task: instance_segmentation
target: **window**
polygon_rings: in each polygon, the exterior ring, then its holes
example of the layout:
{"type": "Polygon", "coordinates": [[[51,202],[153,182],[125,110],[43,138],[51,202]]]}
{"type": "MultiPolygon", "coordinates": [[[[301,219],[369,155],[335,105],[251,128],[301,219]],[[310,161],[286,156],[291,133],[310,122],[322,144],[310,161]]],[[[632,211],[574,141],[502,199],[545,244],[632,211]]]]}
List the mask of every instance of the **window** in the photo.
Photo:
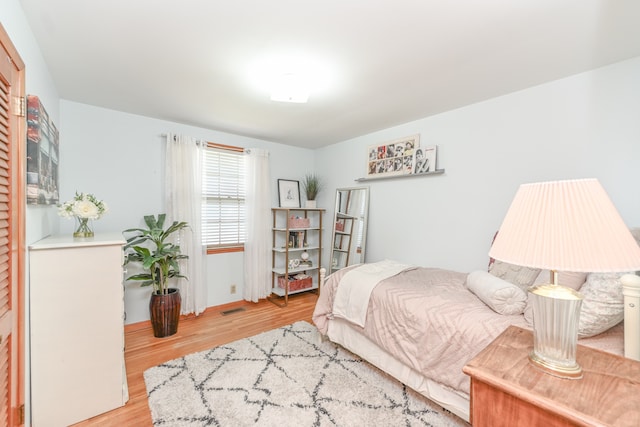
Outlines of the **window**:
{"type": "Polygon", "coordinates": [[[208,253],[242,251],[245,239],[245,170],[243,149],[241,148],[208,143],[204,156],[203,175],[202,234],[203,244],[207,246],[208,253]]]}

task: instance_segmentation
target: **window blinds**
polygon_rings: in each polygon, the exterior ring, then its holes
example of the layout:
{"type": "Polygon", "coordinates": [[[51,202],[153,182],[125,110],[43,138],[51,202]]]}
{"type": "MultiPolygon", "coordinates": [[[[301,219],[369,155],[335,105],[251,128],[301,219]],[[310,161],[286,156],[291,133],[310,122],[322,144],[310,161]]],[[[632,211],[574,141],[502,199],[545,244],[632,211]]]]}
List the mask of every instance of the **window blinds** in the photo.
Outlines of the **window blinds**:
{"type": "Polygon", "coordinates": [[[242,151],[219,148],[209,147],[205,151],[203,173],[202,234],[203,244],[210,248],[241,246],[245,240],[245,180],[244,155],[242,151]]]}

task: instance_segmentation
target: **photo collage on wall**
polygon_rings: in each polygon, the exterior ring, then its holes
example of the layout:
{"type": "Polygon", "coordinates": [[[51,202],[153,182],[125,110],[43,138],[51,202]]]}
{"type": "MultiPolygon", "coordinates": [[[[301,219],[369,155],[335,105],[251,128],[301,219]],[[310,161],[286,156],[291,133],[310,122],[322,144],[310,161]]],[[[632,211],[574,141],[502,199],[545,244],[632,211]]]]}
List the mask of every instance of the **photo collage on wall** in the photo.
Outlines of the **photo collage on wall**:
{"type": "Polygon", "coordinates": [[[420,147],[419,135],[414,135],[401,138],[381,144],[373,145],[368,147],[368,155],[367,178],[379,178],[398,175],[405,175],[431,172],[435,170],[436,162],[436,146],[420,147]]]}

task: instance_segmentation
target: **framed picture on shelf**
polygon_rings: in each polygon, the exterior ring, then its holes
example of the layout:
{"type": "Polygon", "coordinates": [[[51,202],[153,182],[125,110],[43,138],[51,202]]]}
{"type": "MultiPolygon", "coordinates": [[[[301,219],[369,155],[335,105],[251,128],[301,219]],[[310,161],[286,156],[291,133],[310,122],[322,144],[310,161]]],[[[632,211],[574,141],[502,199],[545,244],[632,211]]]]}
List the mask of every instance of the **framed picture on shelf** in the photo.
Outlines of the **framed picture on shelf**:
{"type": "Polygon", "coordinates": [[[418,174],[430,172],[434,172],[436,170],[437,154],[437,146],[429,146],[422,148],[419,147],[415,149],[414,160],[414,169],[413,173],[418,174]]]}
{"type": "Polygon", "coordinates": [[[290,180],[282,179],[278,179],[278,187],[279,203],[280,207],[295,208],[300,208],[300,194],[299,181],[290,180]]]}
{"type": "Polygon", "coordinates": [[[411,174],[414,168],[414,153],[416,148],[419,147],[419,136],[417,134],[378,144],[369,146],[367,156],[367,178],[380,178],[389,176],[411,174]]]}

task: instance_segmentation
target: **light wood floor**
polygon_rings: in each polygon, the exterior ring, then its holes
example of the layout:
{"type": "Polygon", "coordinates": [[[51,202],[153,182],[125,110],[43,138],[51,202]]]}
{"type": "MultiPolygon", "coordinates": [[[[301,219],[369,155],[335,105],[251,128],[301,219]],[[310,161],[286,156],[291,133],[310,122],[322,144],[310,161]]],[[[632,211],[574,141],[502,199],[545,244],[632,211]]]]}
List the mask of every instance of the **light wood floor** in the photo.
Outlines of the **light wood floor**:
{"type": "Polygon", "coordinates": [[[311,322],[312,313],[318,296],[313,293],[301,293],[289,298],[288,307],[281,308],[268,301],[256,303],[239,302],[207,309],[201,316],[181,319],[179,324],[178,333],[173,336],[165,338],[154,338],[150,325],[128,325],[125,329],[125,356],[129,393],[129,401],[125,406],[74,425],[77,426],[130,426],[143,427],[152,425],[151,417],[147,402],[143,373],[147,369],[166,361],[254,335],[301,320],[311,322]],[[223,315],[222,311],[243,307],[244,311],[223,315]]]}

